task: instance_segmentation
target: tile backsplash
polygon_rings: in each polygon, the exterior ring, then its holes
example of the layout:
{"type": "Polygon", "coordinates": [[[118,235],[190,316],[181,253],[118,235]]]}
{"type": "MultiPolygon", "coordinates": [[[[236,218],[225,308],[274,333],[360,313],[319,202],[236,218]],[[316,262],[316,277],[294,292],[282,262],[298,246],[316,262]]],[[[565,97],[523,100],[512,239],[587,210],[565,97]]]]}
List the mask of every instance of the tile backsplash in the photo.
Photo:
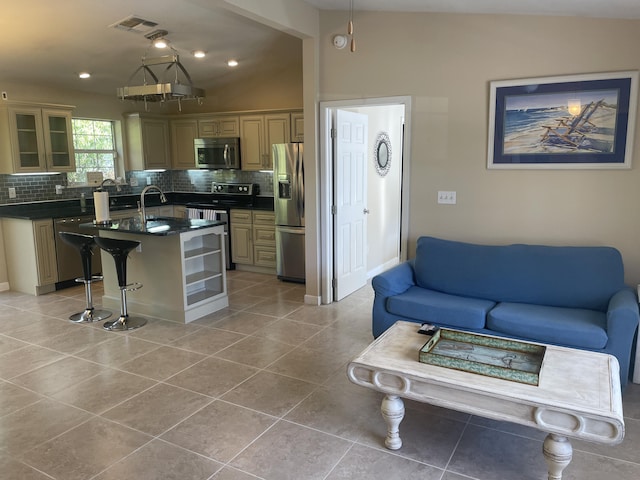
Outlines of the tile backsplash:
{"type": "MultiPolygon", "coordinates": [[[[113,195],[139,194],[147,184],[147,178],[150,178],[150,183],[159,186],[164,192],[193,192],[206,193],[211,191],[211,182],[242,183],[254,183],[259,185],[259,195],[273,196],[273,174],[269,172],[256,172],[229,170],[174,170],[162,172],[132,171],[126,172],[126,185],[122,185],[119,193],[114,186],[106,186],[107,190],[113,195]],[[138,186],[132,187],[131,182],[132,176],[138,180],[138,186]]],[[[67,174],[54,174],[52,175],[30,175],[26,176],[12,175],[0,175],[0,204],[7,204],[80,198],[82,192],[89,198],[93,193],[96,187],[81,187],[67,188],[67,174]],[[15,188],[16,198],[9,198],[9,188],[15,188]],[[60,194],[56,194],[56,185],[63,186],[60,194]]]]}

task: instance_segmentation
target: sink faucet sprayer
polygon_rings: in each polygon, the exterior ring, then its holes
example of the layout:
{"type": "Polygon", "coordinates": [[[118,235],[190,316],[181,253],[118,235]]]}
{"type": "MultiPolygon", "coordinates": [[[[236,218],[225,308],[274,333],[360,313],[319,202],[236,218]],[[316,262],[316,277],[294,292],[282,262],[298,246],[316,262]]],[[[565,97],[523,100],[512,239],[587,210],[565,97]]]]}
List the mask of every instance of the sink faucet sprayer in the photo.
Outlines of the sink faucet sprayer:
{"type": "Polygon", "coordinates": [[[158,186],[154,185],[148,185],[142,190],[140,203],[141,209],[141,217],[144,222],[148,218],[146,217],[145,204],[145,194],[152,190],[157,190],[160,194],[160,200],[162,204],[167,202],[166,196],[158,186]]]}

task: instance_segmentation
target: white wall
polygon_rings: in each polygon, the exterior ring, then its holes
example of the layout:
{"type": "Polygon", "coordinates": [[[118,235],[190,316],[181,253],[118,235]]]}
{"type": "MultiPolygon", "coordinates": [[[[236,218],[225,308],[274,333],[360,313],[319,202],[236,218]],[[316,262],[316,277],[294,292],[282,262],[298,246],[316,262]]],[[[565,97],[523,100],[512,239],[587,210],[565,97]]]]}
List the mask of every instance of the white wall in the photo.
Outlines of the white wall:
{"type": "Polygon", "coordinates": [[[402,139],[402,131],[404,111],[404,105],[385,105],[381,106],[370,106],[345,109],[368,116],[368,147],[367,170],[367,207],[370,212],[367,218],[367,270],[370,277],[388,268],[399,261],[400,231],[400,219],[402,139]],[[383,177],[378,174],[375,167],[375,142],[380,132],[385,132],[389,137],[392,146],[390,168],[387,174],[383,177]]]}
{"type": "Polygon", "coordinates": [[[345,12],[321,12],[320,101],[406,95],[412,96],[411,159],[410,203],[409,254],[413,255],[416,238],[425,234],[479,243],[528,243],[615,246],[622,252],[628,284],[640,283],[640,217],[635,206],[640,205],[640,121],[636,125],[633,166],[630,170],[490,170],[486,169],[489,81],[496,80],[640,69],[640,57],[635,46],[640,44],[640,20],[627,20],[532,16],[355,12],[358,50],[354,53],[333,48],[331,38],[345,29],[345,12]],[[437,205],[437,190],[457,191],[457,205],[437,205]]]}

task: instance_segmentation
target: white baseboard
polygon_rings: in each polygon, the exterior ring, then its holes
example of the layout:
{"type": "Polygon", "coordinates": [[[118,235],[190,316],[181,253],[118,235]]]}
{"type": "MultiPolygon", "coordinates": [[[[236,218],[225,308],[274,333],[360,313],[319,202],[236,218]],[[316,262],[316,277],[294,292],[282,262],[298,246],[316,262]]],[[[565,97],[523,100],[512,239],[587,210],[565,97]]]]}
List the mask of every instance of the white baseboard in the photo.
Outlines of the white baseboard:
{"type": "Polygon", "coordinates": [[[394,257],[394,258],[382,264],[367,272],[368,280],[379,274],[391,268],[399,263],[399,257],[394,257]]]}
{"type": "Polygon", "coordinates": [[[319,296],[305,294],[304,299],[304,303],[308,305],[320,306],[321,302],[321,297],[319,296]]]}
{"type": "Polygon", "coordinates": [[[8,282],[3,282],[1,283],[0,284],[0,291],[6,291],[10,290],[10,286],[8,282]]]}

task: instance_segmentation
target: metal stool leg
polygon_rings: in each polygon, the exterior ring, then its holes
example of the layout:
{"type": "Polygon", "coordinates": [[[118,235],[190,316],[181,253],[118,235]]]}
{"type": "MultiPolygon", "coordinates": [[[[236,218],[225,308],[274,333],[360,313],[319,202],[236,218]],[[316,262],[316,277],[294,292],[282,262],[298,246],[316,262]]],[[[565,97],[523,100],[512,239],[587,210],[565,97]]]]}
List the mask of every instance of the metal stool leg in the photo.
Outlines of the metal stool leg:
{"type": "Polygon", "coordinates": [[[73,322],[77,323],[84,322],[91,322],[103,320],[111,316],[111,312],[106,310],[96,310],[93,305],[92,300],[91,283],[95,280],[102,280],[102,276],[92,276],[91,269],[91,258],[93,254],[93,248],[96,244],[93,236],[81,234],[73,232],[60,232],[60,238],[66,243],[78,250],[82,261],[83,277],[76,278],[76,282],[80,283],[84,283],[85,289],[86,302],[85,311],[73,314],[68,318],[73,322]]]}
{"type": "Polygon", "coordinates": [[[112,311],[97,309],[93,306],[91,284],[95,280],[102,280],[102,276],[95,276],[90,280],[86,280],[82,277],[75,280],[79,282],[84,283],[85,287],[86,306],[83,312],[72,314],[68,319],[75,323],[100,321],[111,317],[112,311]]]}
{"type": "Polygon", "coordinates": [[[110,331],[123,331],[135,329],[143,326],[147,323],[147,319],[139,317],[129,317],[127,309],[126,292],[136,290],[143,286],[140,284],[132,284],[120,288],[121,298],[121,313],[118,319],[113,321],[103,323],[103,328],[110,331]]]}
{"type": "Polygon", "coordinates": [[[120,316],[117,320],[104,323],[103,328],[112,331],[124,331],[138,328],[146,324],[147,320],[143,318],[129,317],[127,310],[126,291],[131,291],[136,290],[142,287],[140,283],[130,284],[126,283],[127,258],[130,251],[140,245],[139,241],[116,239],[101,237],[95,237],[95,241],[99,247],[112,255],[114,259],[118,280],[118,284],[121,294],[121,312],[120,316]]]}

